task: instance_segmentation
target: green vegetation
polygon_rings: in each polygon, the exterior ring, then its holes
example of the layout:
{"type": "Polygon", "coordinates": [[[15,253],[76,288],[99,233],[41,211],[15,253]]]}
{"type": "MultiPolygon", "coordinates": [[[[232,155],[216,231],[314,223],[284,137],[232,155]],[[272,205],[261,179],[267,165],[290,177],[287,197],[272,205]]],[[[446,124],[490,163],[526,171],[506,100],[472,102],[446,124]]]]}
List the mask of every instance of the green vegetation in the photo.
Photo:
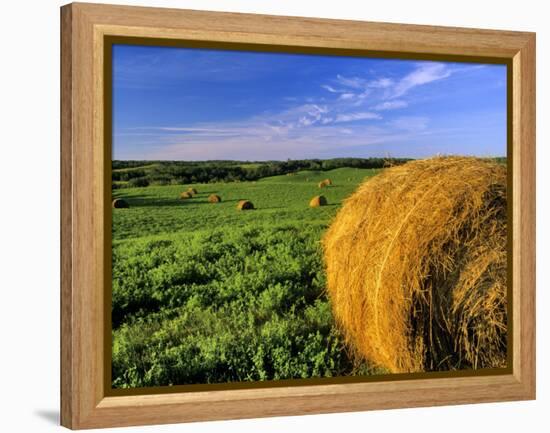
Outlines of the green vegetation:
{"type": "Polygon", "coordinates": [[[334,159],[322,160],[317,159],[257,162],[227,161],[203,161],[199,162],[187,161],[113,161],[112,179],[114,188],[135,187],[143,187],[151,185],[174,185],[192,183],[212,183],[256,180],[267,177],[297,172],[303,170],[323,171],[346,167],[353,168],[382,168],[388,165],[397,165],[405,163],[408,159],[390,158],[386,159],[378,158],[338,158],[334,159]]]}
{"type": "MultiPolygon", "coordinates": [[[[344,348],[342,336],[335,325],[325,291],[325,281],[320,244],[321,236],[344,199],[367,177],[374,175],[380,170],[348,167],[329,170],[307,170],[245,182],[193,183],[199,194],[189,200],[179,200],[179,194],[191,185],[175,185],[117,189],[113,191],[113,198],[123,198],[130,204],[130,209],[113,209],[113,387],[131,387],[257,380],[322,377],[374,373],[368,365],[354,362],[344,348]],[[313,209],[308,206],[309,200],[322,191],[329,205],[313,209]],[[238,211],[236,206],[239,199],[251,200],[256,210],[238,211]],[[335,185],[320,190],[317,184],[328,176],[335,185]],[[219,194],[222,203],[207,203],[209,194],[219,194]]],[[[148,162],[120,168],[142,170],[148,162]]]]}

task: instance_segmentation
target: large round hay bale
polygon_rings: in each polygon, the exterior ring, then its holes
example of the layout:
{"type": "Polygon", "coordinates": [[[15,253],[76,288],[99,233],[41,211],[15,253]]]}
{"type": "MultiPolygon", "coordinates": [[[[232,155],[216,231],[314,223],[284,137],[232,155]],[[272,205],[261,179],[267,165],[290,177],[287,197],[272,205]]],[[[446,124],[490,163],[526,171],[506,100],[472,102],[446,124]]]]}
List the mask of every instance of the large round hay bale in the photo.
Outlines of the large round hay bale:
{"type": "Polygon", "coordinates": [[[344,203],[323,239],[328,289],[334,314],[343,330],[349,345],[358,356],[392,372],[413,372],[470,368],[493,368],[506,366],[507,338],[507,218],[506,167],[486,160],[460,157],[440,157],[432,159],[415,161],[388,169],[362,184],[344,203]]]}
{"type": "Polygon", "coordinates": [[[208,197],[208,201],[211,203],[217,203],[221,202],[221,198],[220,196],[215,194],[212,194],[208,197]]]}
{"type": "Polygon", "coordinates": [[[180,193],[180,199],[189,199],[193,197],[193,194],[187,191],[180,193]]]}
{"type": "Polygon", "coordinates": [[[238,210],[249,210],[254,209],[253,203],[248,200],[239,200],[237,207],[238,210]]]}
{"type": "Polygon", "coordinates": [[[327,205],[327,200],[323,195],[313,197],[310,201],[309,204],[310,207],[318,207],[327,205]]]}
{"type": "Polygon", "coordinates": [[[198,194],[198,192],[195,188],[191,187],[190,186],[187,190],[187,192],[193,195],[193,196],[197,194],[198,194]]]}
{"type": "Polygon", "coordinates": [[[129,208],[129,206],[128,202],[123,199],[119,198],[112,200],[112,207],[120,209],[121,208],[129,208]]]}
{"type": "Polygon", "coordinates": [[[323,188],[332,185],[332,183],[331,179],[328,179],[328,178],[318,183],[319,188],[323,188]]]}

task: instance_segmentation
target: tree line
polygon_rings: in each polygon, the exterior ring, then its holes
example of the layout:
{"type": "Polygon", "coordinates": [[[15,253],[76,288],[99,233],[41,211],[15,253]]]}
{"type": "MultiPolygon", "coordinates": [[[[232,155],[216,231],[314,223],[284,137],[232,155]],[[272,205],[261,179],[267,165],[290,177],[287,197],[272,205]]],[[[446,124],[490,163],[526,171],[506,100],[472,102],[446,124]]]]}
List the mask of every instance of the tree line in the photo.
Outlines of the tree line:
{"type": "Polygon", "coordinates": [[[303,170],[325,171],[343,167],[362,168],[381,168],[389,166],[402,164],[410,160],[403,158],[337,158],[325,160],[315,159],[253,162],[247,161],[125,161],[117,160],[112,162],[112,174],[113,188],[128,187],[142,187],[152,185],[161,185],[222,182],[251,181],[266,177],[288,174],[303,170]]]}

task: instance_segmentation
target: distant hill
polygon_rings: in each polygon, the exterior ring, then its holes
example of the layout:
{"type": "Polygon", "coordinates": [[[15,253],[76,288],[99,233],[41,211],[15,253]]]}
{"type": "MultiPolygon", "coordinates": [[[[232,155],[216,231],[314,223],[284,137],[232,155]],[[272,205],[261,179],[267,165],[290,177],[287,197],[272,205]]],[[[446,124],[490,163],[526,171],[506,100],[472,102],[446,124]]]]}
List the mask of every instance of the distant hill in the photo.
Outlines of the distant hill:
{"type": "Polygon", "coordinates": [[[335,158],[333,159],[314,159],[275,161],[227,161],[223,160],[201,161],[126,161],[116,160],[112,162],[112,180],[114,189],[126,187],[142,187],[152,185],[170,185],[181,184],[250,181],[257,180],[262,178],[289,174],[305,170],[318,171],[326,171],[345,167],[352,168],[375,169],[402,164],[410,160],[405,158],[335,158]]]}

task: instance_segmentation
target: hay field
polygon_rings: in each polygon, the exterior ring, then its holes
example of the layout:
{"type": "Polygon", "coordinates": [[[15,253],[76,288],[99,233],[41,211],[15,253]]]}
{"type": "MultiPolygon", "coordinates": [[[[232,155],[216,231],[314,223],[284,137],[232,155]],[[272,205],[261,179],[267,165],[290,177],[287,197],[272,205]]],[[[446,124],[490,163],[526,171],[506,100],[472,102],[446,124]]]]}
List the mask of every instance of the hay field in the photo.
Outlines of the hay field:
{"type": "Polygon", "coordinates": [[[121,387],[318,377],[377,373],[366,362],[354,360],[345,348],[343,334],[337,329],[324,289],[326,285],[320,240],[345,197],[349,196],[364,179],[379,173],[376,169],[339,168],[327,171],[301,171],[291,176],[278,176],[251,182],[235,182],[192,185],[199,191],[193,198],[182,200],[178,197],[190,185],[154,186],[113,190],[113,198],[122,198],[128,202],[130,209],[113,209],[113,386],[121,387]],[[321,190],[329,203],[325,206],[310,209],[309,200],[320,192],[318,184],[329,176],[334,185],[321,190]],[[255,210],[240,212],[235,208],[240,199],[248,199],[254,204],[255,210]],[[208,197],[213,194],[221,196],[221,203],[208,203],[208,197]]]}
{"type": "Polygon", "coordinates": [[[126,201],[128,209],[113,209],[113,387],[129,387],[267,380],[500,367],[506,366],[506,166],[500,161],[457,158],[436,158],[383,169],[342,168],[320,171],[305,170],[257,180],[115,189],[112,198],[126,201]],[[238,211],[242,200],[253,202],[253,210],[238,211]],[[183,200],[179,194],[193,187],[197,193],[183,200]],[[328,203],[317,207],[320,191],[328,203]],[[318,185],[328,178],[332,182],[320,189],[318,185]],[[210,202],[215,195],[221,201],[210,202]]]}

